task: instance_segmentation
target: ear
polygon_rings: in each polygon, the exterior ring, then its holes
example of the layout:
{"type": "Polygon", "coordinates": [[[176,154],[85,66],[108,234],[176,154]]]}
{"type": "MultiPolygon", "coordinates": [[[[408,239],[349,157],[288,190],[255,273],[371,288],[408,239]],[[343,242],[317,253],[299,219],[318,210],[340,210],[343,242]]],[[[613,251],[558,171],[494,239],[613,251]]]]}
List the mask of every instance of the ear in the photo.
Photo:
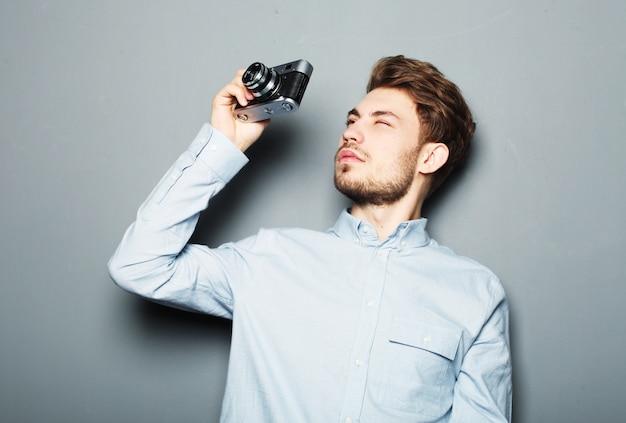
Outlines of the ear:
{"type": "Polygon", "coordinates": [[[449,150],[446,144],[430,142],[423,145],[419,154],[418,167],[417,169],[419,173],[426,174],[432,174],[442,167],[447,162],[449,155],[449,150]]]}

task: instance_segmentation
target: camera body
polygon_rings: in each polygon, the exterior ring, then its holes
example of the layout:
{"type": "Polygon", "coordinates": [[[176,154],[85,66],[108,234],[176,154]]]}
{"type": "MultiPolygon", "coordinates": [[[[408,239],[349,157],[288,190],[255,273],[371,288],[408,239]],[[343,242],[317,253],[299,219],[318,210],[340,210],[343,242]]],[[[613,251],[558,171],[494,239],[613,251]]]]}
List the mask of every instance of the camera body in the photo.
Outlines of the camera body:
{"type": "Polygon", "coordinates": [[[255,122],[286,114],[294,113],[298,110],[313,70],[312,65],[305,60],[298,60],[270,68],[259,62],[255,62],[247,68],[242,77],[242,82],[256,97],[245,106],[237,104],[233,112],[236,119],[243,122],[255,122]]]}

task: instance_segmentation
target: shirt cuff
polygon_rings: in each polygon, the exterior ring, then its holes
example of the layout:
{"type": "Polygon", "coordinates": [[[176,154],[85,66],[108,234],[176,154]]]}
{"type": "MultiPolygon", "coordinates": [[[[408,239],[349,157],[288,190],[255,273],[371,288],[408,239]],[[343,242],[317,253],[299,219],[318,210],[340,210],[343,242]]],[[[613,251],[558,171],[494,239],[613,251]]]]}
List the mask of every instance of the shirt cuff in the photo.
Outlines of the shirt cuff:
{"type": "Polygon", "coordinates": [[[248,163],[249,159],[222,133],[206,122],[202,127],[189,147],[189,151],[205,164],[211,168],[224,182],[228,182],[248,163]]]}

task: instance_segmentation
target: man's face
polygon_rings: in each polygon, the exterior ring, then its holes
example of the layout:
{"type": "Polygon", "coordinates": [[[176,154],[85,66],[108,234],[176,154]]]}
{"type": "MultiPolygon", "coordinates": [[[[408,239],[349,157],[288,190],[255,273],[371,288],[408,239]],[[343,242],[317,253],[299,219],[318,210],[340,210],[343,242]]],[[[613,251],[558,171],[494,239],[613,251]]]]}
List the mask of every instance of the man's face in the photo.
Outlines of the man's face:
{"type": "Polygon", "coordinates": [[[380,205],[391,204],[401,199],[410,189],[415,179],[418,154],[419,122],[414,102],[401,90],[390,88],[380,88],[370,91],[363,100],[348,114],[347,127],[343,134],[335,160],[335,187],[358,205],[380,205]]]}

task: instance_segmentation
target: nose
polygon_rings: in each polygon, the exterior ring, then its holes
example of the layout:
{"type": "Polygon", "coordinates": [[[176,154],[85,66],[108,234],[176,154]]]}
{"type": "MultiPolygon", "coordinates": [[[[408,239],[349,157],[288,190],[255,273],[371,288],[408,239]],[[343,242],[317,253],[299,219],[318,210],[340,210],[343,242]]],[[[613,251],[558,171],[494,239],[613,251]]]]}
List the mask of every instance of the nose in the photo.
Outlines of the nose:
{"type": "Polygon", "coordinates": [[[358,126],[358,122],[354,122],[347,126],[347,127],[343,133],[342,140],[344,144],[354,143],[361,144],[363,140],[363,135],[361,131],[358,126]]]}

